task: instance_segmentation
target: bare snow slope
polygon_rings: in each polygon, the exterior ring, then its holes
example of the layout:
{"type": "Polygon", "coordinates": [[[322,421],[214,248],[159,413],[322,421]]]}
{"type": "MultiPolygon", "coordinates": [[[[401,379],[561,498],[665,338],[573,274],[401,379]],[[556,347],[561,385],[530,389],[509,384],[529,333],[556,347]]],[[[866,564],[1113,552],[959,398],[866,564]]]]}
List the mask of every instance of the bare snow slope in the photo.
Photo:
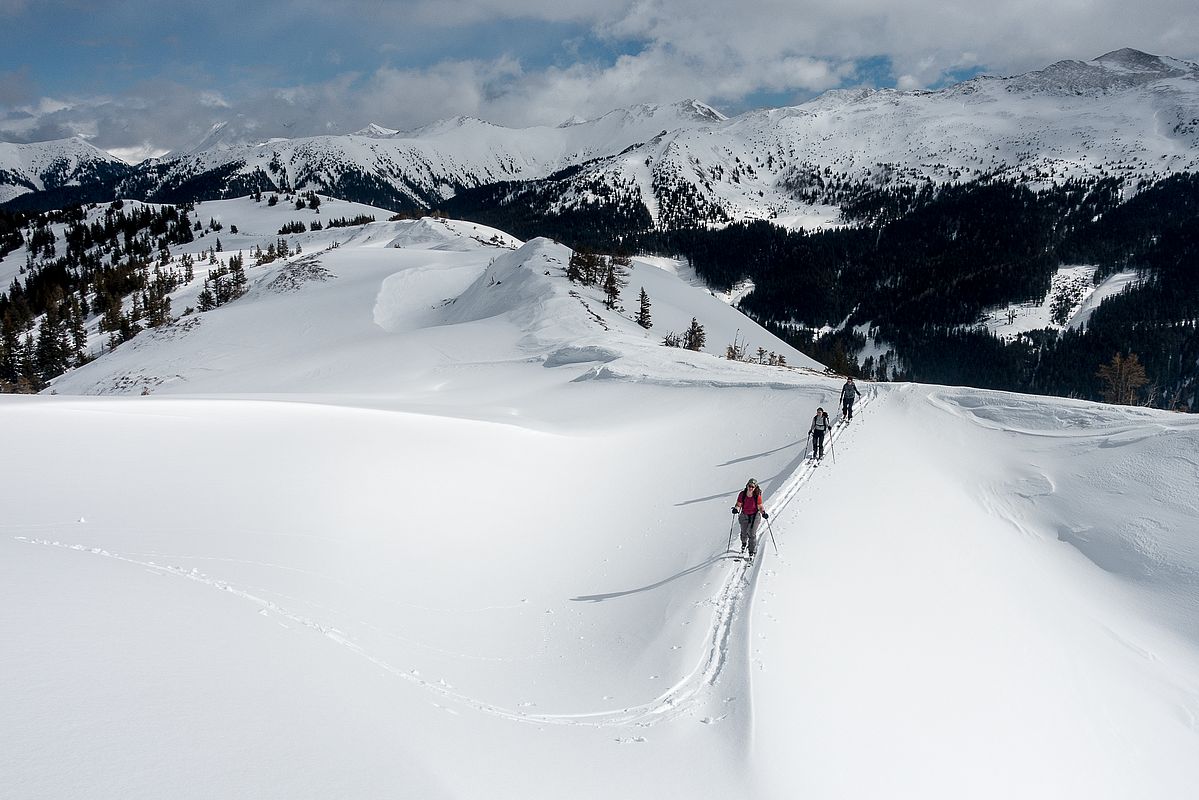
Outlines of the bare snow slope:
{"type": "Polygon", "coordinates": [[[659,332],[701,319],[716,350],[734,335],[772,344],[732,308],[662,269],[635,263],[625,298],[645,284],[656,323],[648,334],[560,276],[569,251],[545,239],[520,244],[469,223],[423,220],[309,233],[301,257],[252,271],[251,293],[194,321],[144,335],[55,382],[58,396],[0,397],[7,457],[0,478],[0,706],[0,797],[572,797],[1191,797],[1199,772],[1199,647],[1194,484],[1199,477],[1199,426],[1183,415],[961,389],[871,385],[853,423],[839,425],[819,466],[806,459],[805,433],[816,405],[834,408],[839,381],[816,372],[740,364],[658,345],[659,332]],[[730,505],[750,475],[762,482],[770,518],[755,566],[730,558],[730,505]]]}

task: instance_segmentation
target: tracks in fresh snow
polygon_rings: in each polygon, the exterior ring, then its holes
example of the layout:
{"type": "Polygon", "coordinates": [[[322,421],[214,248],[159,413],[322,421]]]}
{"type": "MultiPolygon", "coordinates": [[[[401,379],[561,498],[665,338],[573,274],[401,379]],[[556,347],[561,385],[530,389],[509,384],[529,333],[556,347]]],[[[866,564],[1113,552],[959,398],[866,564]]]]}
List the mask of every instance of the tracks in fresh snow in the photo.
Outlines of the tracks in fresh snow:
{"type": "MultiPolygon", "coordinates": [[[[752,567],[742,560],[729,572],[711,601],[714,610],[703,653],[695,668],[666,691],[650,702],[616,711],[604,711],[585,714],[525,715],[524,719],[541,722],[620,727],[635,726],[646,727],[690,711],[713,690],[730,659],[735,621],[752,597],[753,582],[765,556],[770,533],[759,534],[759,556],[752,567]]],[[[799,468],[793,472],[769,501],[773,519],[779,516],[816,471],[817,463],[805,458],[799,468]]],[[[828,435],[826,447],[831,450],[850,424],[840,418],[828,435]]],[[[873,397],[863,397],[858,406],[859,410],[871,402],[873,397]]],[[[720,719],[706,718],[702,722],[709,723],[720,719]]]]}
{"type": "MultiPolygon", "coordinates": [[[[578,713],[544,714],[509,709],[460,693],[444,682],[425,679],[418,670],[400,668],[382,659],[357,644],[350,635],[336,627],[290,609],[258,593],[237,586],[196,569],[142,559],[101,548],[41,538],[14,537],[17,541],[100,556],[162,574],[189,580],[235,596],[258,606],[258,613],[279,618],[314,631],[389,674],[423,688],[447,702],[509,720],[540,725],[568,725],[609,728],[647,727],[695,711],[700,702],[715,698],[712,694],[731,657],[737,618],[747,606],[762,560],[766,555],[769,534],[760,538],[761,555],[751,568],[745,561],[738,561],[709,601],[713,610],[703,652],[695,667],[660,695],[646,703],[614,709],[578,713]]],[[[771,498],[772,519],[778,519],[818,467],[807,458],[771,498]]],[[[848,425],[840,419],[829,434],[828,446],[831,450],[848,425]]],[[[723,715],[699,720],[708,724],[723,719],[723,715]]],[[[643,742],[639,736],[618,741],[643,742]]],[[[863,398],[863,408],[871,399],[863,398]]]]}

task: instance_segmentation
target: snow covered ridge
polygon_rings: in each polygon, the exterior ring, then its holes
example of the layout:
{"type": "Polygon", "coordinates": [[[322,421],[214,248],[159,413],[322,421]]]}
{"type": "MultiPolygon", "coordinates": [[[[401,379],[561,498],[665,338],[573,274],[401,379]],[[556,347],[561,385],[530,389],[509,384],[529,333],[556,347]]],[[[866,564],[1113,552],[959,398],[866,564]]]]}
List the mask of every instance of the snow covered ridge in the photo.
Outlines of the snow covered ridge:
{"type": "MultiPolygon", "coordinates": [[[[704,288],[685,281],[661,259],[633,261],[624,271],[620,300],[610,309],[600,288],[571,282],[565,277],[572,250],[544,238],[521,243],[501,231],[462,221],[429,218],[321,228],[281,237],[275,231],[298,222],[298,228],[339,215],[385,215],[383,210],[326,199],[317,210],[243,199],[200,203],[193,214],[221,228],[173,247],[169,259],[155,268],[179,280],[166,297],[175,322],[141,332],[113,349],[99,311],[83,322],[92,361],[55,378],[47,391],[63,394],[397,391],[465,361],[481,365],[514,359],[571,374],[571,380],[616,379],[695,384],[764,385],[795,381],[794,370],[749,363],[730,363],[713,378],[712,368],[733,341],[784,356],[788,365],[818,370],[822,367],[770,334],[704,288]],[[201,295],[236,257],[244,261],[246,292],[205,312],[201,295]],[[667,333],[681,334],[695,318],[707,331],[702,353],[662,346],[667,333]],[[633,321],[642,288],[651,300],[652,327],[647,330],[633,321]],[[263,263],[256,253],[285,241],[286,256],[263,263]]],[[[24,263],[23,249],[0,261],[0,277],[24,263]]],[[[133,297],[125,299],[124,313],[133,314],[133,297]]]]}
{"type": "Polygon", "coordinates": [[[129,173],[131,168],[119,159],[95,147],[82,139],[74,138],[28,144],[0,143],[0,205],[27,193],[93,184],[110,184],[129,173]]]}

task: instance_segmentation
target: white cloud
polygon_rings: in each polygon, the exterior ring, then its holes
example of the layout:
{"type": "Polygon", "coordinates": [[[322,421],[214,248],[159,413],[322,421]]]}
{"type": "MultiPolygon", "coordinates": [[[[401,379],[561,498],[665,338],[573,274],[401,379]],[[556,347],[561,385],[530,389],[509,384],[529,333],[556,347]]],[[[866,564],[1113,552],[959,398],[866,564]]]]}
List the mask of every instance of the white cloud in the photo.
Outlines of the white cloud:
{"type": "Polygon", "coordinates": [[[143,142],[140,146],[112,148],[106,152],[127,163],[135,165],[151,158],[157,158],[166,154],[168,150],[154,145],[148,142],[143,142]]]}
{"type": "Polygon", "coordinates": [[[199,91],[197,99],[200,104],[206,107],[215,108],[227,108],[231,106],[219,91],[199,91]]]}
{"type": "MultiPolygon", "coordinates": [[[[147,80],[120,97],[74,97],[36,102],[30,94],[36,75],[6,72],[8,97],[21,100],[0,111],[0,138],[87,130],[99,146],[135,150],[182,147],[200,140],[214,123],[231,119],[263,136],[291,136],[355,130],[370,122],[407,129],[443,117],[466,114],[509,125],[553,124],[572,116],[593,117],[620,106],[694,97],[734,111],[758,93],[798,97],[863,80],[862,62],[889,64],[900,90],[940,84],[956,70],[980,67],[997,74],[1014,74],[1066,58],[1088,59],[1124,45],[1192,60],[1199,56],[1199,7],[1190,0],[1157,0],[1135,5],[1122,0],[991,0],[881,2],[877,0],[746,0],[531,0],[299,0],[277,6],[271,24],[300,20],[303,24],[287,28],[288,57],[311,50],[314,60],[338,71],[321,80],[284,86],[254,83],[265,75],[289,74],[265,62],[248,68],[237,85],[215,85],[211,76],[147,80]],[[486,42],[497,58],[446,58],[430,63],[405,63],[411,42],[435,31],[439,42],[470,24],[472,37],[496,22],[506,31],[525,21],[569,26],[569,42],[541,43],[538,53],[523,53],[519,39],[486,42]],[[336,23],[369,30],[381,65],[352,62],[344,41],[324,41],[322,34],[336,23]]],[[[13,0],[0,0],[0,14],[33,7],[13,0]]]]}

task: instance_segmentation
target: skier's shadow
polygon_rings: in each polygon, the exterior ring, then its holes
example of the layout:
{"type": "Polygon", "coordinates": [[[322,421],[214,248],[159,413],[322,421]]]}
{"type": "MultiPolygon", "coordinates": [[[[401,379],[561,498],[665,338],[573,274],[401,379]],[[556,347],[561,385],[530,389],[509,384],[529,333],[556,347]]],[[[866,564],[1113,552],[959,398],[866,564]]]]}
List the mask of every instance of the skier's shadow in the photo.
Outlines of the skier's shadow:
{"type": "Polygon", "coordinates": [[[806,440],[797,440],[774,449],[755,454],[750,455],[724,462],[718,465],[720,467],[729,466],[772,455],[781,451],[799,445],[806,440]]]}
{"type": "Polygon", "coordinates": [[[601,594],[585,595],[571,598],[572,601],[581,602],[601,602],[657,589],[673,581],[706,568],[728,557],[730,553],[726,552],[710,557],[701,563],[685,569],[667,578],[645,586],[628,590],[601,594]]]}
{"type": "Polygon", "coordinates": [[[730,498],[736,496],[740,489],[731,490],[712,495],[679,502],[674,504],[677,507],[685,506],[717,499],[722,498],[730,498]]]}
{"type": "MultiPolygon", "coordinates": [[[[778,485],[791,477],[794,472],[804,463],[807,454],[800,454],[781,470],[771,477],[759,479],[760,484],[767,495],[771,494],[778,485]]],[[[740,489],[733,490],[683,501],[673,504],[678,507],[724,498],[734,498],[739,494],[740,489]]]]}

